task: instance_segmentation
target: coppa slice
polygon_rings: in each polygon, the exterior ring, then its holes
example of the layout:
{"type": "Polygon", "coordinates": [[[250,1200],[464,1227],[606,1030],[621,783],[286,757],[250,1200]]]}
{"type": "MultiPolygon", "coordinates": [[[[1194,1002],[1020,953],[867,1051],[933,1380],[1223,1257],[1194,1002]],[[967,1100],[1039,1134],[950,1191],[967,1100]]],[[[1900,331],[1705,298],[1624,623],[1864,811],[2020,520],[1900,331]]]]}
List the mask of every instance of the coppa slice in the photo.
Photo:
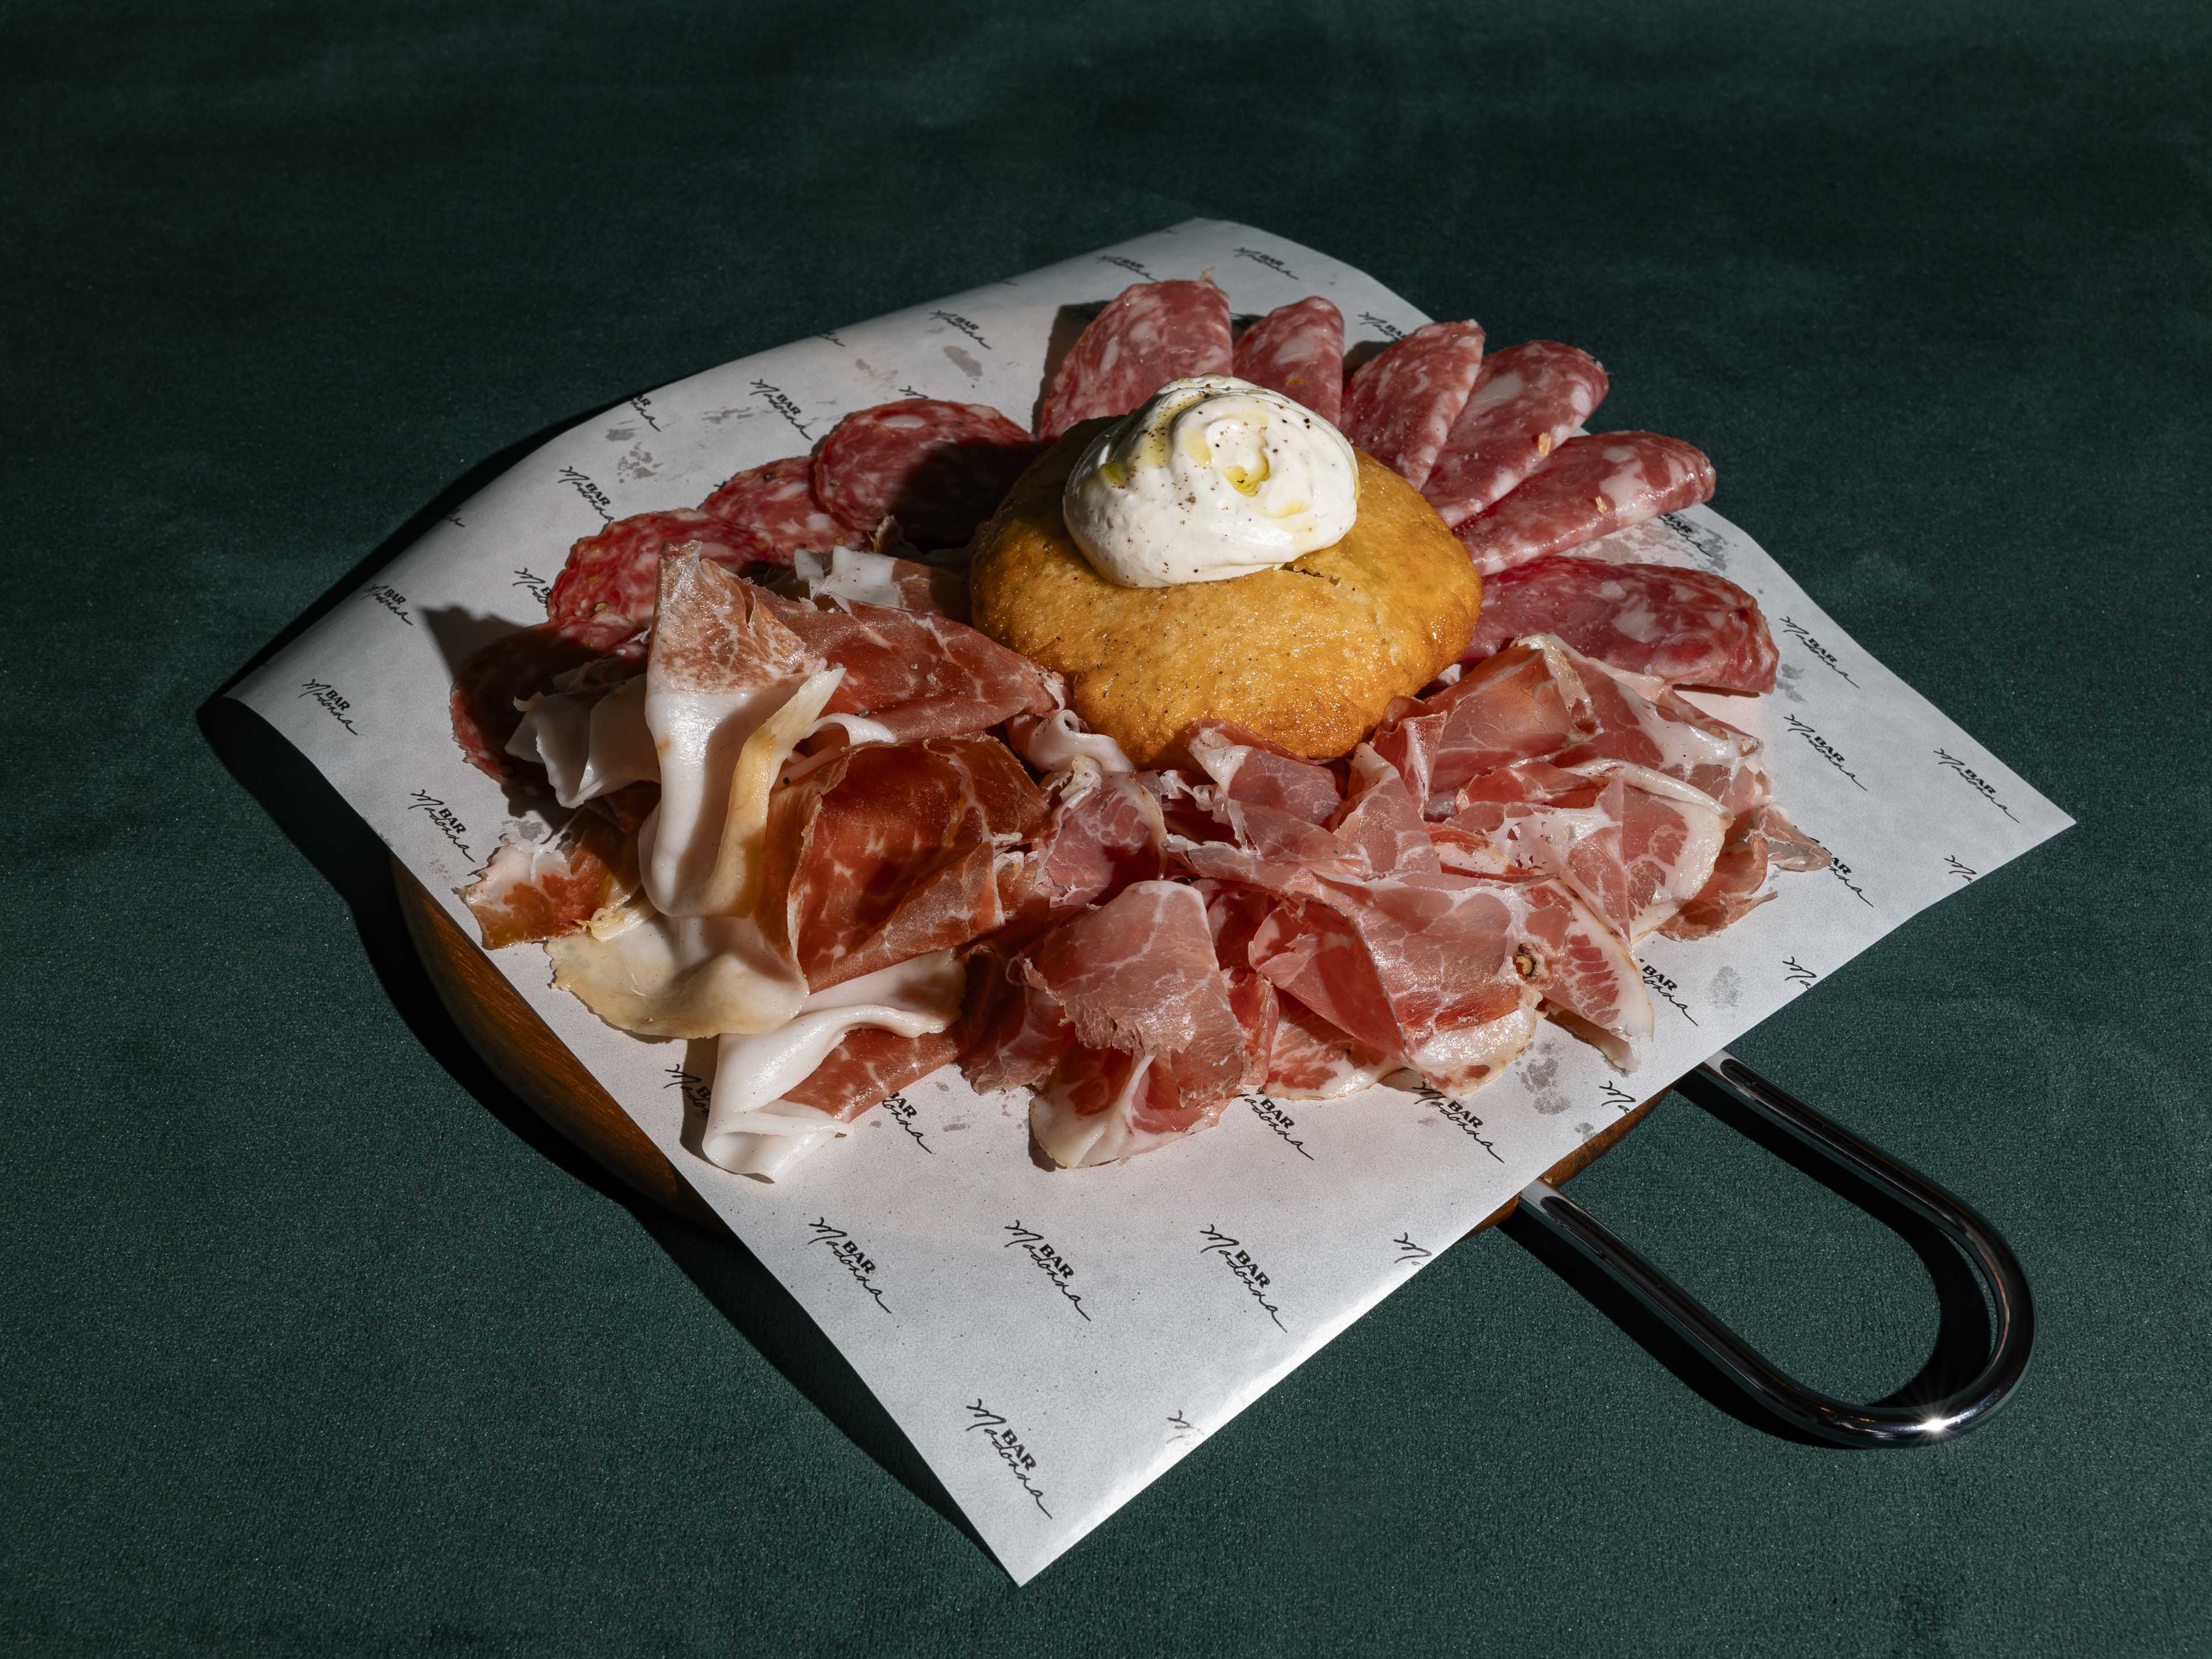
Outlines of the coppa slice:
{"type": "Polygon", "coordinates": [[[1558,641],[1539,635],[1516,641],[1431,698],[1400,702],[1372,740],[1375,752],[1396,769],[1428,817],[1444,817],[1454,810],[1452,797],[1469,780],[1517,761],[1544,757],[1595,736],[1599,729],[1589,694],[1571,657],[1558,641]]]}
{"type": "Polygon", "coordinates": [[[1472,321],[1429,323],[1392,344],[1355,372],[1345,388],[1342,429],[1353,443],[1401,474],[1418,489],[1425,484],[1452,428],[1470,398],[1483,358],[1484,331],[1472,321]]]}
{"type": "Polygon", "coordinates": [[[1569,651],[1566,655],[1587,695],[1596,726],[1595,732],[1550,757],[1562,769],[1600,760],[1622,761],[1656,770],[1705,793],[1731,815],[1751,811],[1771,799],[1771,781],[1758,759],[1762,746],[1757,738],[1699,709],[1670,690],[1651,699],[1604,665],[1569,651]]]}
{"type": "Polygon", "coordinates": [[[1169,380],[1196,375],[1231,374],[1233,358],[1229,301],[1224,292],[1207,278],[1132,284],[1091,320],[1057,369],[1040,412],[1039,434],[1053,441],[1081,420],[1128,413],[1169,380]]]}
{"type": "Polygon", "coordinates": [[[1275,309],[1250,325],[1234,344],[1233,373],[1238,378],[1282,393],[1333,424],[1339,424],[1343,398],[1344,319],[1337,306],[1322,296],[1310,296],[1275,309]]]}
{"type": "Polygon", "coordinates": [[[1556,635],[1577,652],[1620,670],[1695,687],[1753,694],[1773,690],[1778,652],[1757,600],[1741,586],[1714,574],[1693,568],[1555,556],[1504,570],[1485,582],[1482,614],[1463,660],[1486,659],[1521,635],[1540,633],[1556,635]]]}
{"type": "Polygon", "coordinates": [[[732,569],[769,556],[766,544],[745,529],[702,510],[679,509],[640,514],[610,524],[601,532],[577,541],[547,598],[548,617],[554,622],[574,622],[607,617],[626,617],[632,629],[651,623],[655,614],[662,553],[684,544],[707,560],[732,569]]]}
{"type": "Polygon", "coordinates": [[[913,398],[864,409],[844,416],[823,441],[812,461],[813,495],[864,544],[884,517],[895,517],[904,534],[921,546],[953,546],[965,541],[997,506],[1015,478],[1039,451],[1030,433],[990,406],[913,398]]]}
{"type": "Polygon", "coordinates": [[[733,529],[757,544],[757,559],[788,565],[800,551],[823,552],[856,539],[816,499],[812,487],[812,458],[802,455],[773,461],[735,474],[702,503],[702,510],[730,524],[733,529]]]}
{"type": "Polygon", "coordinates": [[[1537,339],[1490,355],[1422,489],[1447,525],[1455,526],[1503,497],[1540,466],[1605,398],[1609,382],[1597,361],[1573,347],[1537,339]]]}
{"type": "Polygon", "coordinates": [[[819,656],[847,672],[826,711],[834,714],[866,713],[880,730],[874,735],[899,741],[982,731],[1018,714],[1048,714],[1061,706],[1057,681],[1032,662],[972,629],[944,617],[847,601],[823,608],[763,592],[763,599],[779,620],[819,656]]]}
{"type": "Polygon", "coordinates": [[[1462,521],[1455,530],[1485,576],[1580,545],[1603,535],[1711,499],[1717,479],[1711,459],[1686,442],[1653,433],[1631,431],[1573,438],[1556,447],[1547,463],[1486,511],[1462,521]]]}

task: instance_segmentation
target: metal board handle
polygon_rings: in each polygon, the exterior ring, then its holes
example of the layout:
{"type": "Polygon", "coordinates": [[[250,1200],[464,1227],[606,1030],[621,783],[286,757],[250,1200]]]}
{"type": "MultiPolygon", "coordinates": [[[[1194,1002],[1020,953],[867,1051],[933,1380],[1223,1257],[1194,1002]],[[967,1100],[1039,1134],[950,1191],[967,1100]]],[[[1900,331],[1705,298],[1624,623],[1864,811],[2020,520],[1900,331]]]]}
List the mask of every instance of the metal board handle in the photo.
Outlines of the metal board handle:
{"type": "Polygon", "coordinates": [[[2027,1370],[2034,1340],[2033,1296],[2021,1266],[2003,1237],[1972,1208],[1932,1181],[1844,1129],[1723,1051],[1701,1064],[1696,1072],[1753,1112],[1800,1140],[1823,1161],[1844,1170],[1923,1218],[1949,1239],[1977,1270],[1994,1304],[1994,1334],[1988,1361],[1969,1382],[1938,1400],[1913,1405],[1857,1405],[1840,1401],[1800,1383],[1769,1362],[1691,1296],[1608,1231],[1582,1206],[1543,1180],[1534,1181],[1520,1195],[1521,1210],[1610,1278],[1717,1366],[1724,1376],[1765,1409],[1820,1439],[1853,1447],[1911,1447],[1949,1439],[1985,1421],[2009,1396],[2027,1370]]]}

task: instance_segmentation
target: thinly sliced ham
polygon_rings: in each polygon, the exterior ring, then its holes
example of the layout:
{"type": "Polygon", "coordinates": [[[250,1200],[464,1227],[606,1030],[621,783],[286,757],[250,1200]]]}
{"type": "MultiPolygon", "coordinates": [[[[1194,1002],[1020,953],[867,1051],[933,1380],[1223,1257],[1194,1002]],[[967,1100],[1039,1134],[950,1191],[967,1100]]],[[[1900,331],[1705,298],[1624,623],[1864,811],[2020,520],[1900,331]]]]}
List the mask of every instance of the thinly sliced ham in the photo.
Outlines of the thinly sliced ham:
{"type": "Polygon", "coordinates": [[[1710,459],[1686,442],[1646,431],[1591,434],[1560,443],[1543,466],[1486,510],[1462,520],[1455,530],[1485,577],[1547,556],[1561,553],[1613,532],[1711,499],[1717,478],[1710,459]]]}
{"type": "Polygon", "coordinates": [[[817,992],[928,951],[965,945],[1003,924],[1000,865],[1046,823],[1046,800],[1012,752],[993,738],[966,736],[855,747],[775,793],[766,828],[760,917],[770,939],[787,949],[817,992]]]}
{"type": "Polygon", "coordinates": [[[505,746],[507,754],[543,769],[557,802],[574,808],[641,783],[658,783],[659,762],[645,716],[646,678],[641,673],[610,690],[552,691],[525,701],[520,723],[505,746]]]}
{"type": "Polygon", "coordinates": [[[1230,800],[1291,814],[1312,824],[1325,823],[1338,810],[1342,793],[1329,769],[1297,757],[1256,734],[1227,721],[1206,721],[1192,726],[1183,740],[1194,763],[1230,800]]]}
{"type": "Polygon", "coordinates": [[[1422,489],[1447,526],[1455,526],[1498,501],[1540,466],[1601,402],[1607,390],[1607,377],[1595,360],[1571,346],[1537,339],[1492,354],[1484,358],[1479,377],[1422,489]]]}
{"type": "Polygon", "coordinates": [[[1402,1064],[1396,1057],[1364,1047],[1287,994],[1277,997],[1277,1018],[1265,1087],[1268,1093],[1288,1098],[1337,1099],[1373,1086],[1402,1064]]]}
{"type": "Polygon", "coordinates": [[[806,600],[851,603],[939,616],[965,624],[969,614],[969,586],[964,573],[876,551],[839,546],[827,552],[800,551],[794,556],[791,575],[777,586],[787,597],[806,600]]]}
{"type": "Polygon", "coordinates": [[[1236,377],[1282,393],[1334,425],[1339,423],[1342,410],[1345,323],[1339,307],[1322,296],[1310,296],[1279,307],[1255,321],[1235,342],[1232,371],[1236,377]]]}
{"type": "Polygon", "coordinates": [[[1832,861],[1826,849],[1799,830],[1771,803],[1745,812],[1734,822],[1707,880],[1659,930],[1668,937],[1686,940],[1705,938],[1723,929],[1778,895],[1764,890],[1771,867],[1802,871],[1825,868],[1832,861]]]}
{"type": "Polygon", "coordinates": [[[708,512],[689,508],[643,514],[617,521],[574,544],[563,569],[550,590],[547,601],[548,619],[558,623],[609,617],[626,618],[632,631],[653,623],[659,586],[659,570],[664,555],[680,547],[731,570],[769,556],[765,543],[747,531],[708,512]]]}
{"type": "Polygon", "coordinates": [[[1594,736],[1599,729],[1589,695],[1570,655],[1557,641],[1539,636],[1516,641],[1429,698],[1395,703],[1372,742],[1376,753],[1396,769],[1428,817],[1448,817],[1457,789],[1471,779],[1517,761],[1548,756],[1594,736]]]}
{"type": "Polygon", "coordinates": [[[890,1091],[878,1088],[873,1061],[883,1060],[906,1082],[925,1073],[906,1069],[926,1060],[941,1065],[952,1043],[946,1035],[959,1016],[965,975],[952,951],[945,950],[908,960],[808,996],[790,1020],[769,1031],[725,1036],[719,1044],[712,1099],[701,1143],[708,1159],[734,1172],[775,1179],[799,1157],[836,1134],[890,1091]],[[836,1071],[824,1078],[822,1068],[842,1054],[836,1071]]]}
{"type": "Polygon", "coordinates": [[[614,825],[594,814],[576,814],[557,834],[538,840],[505,840],[477,878],[459,895],[477,922],[486,950],[558,938],[582,928],[601,910],[624,899],[636,884],[635,849],[614,825]]]}
{"type": "Polygon", "coordinates": [[[1608,562],[1561,555],[1515,567],[1484,581],[1480,621],[1463,659],[1470,663],[1487,658],[1519,636],[1540,633],[1553,635],[1577,651],[1622,672],[1658,678],[1670,684],[1748,694],[1771,692],[1775,684],[1778,652],[1756,599],[1722,576],[1692,568],[1608,562]]]}
{"type": "Polygon", "coordinates": [[[1164,872],[1165,829],[1158,798],[1131,773],[1106,773],[1085,763],[1047,779],[1051,816],[1030,844],[999,868],[1005,924],[1030,935],[1051,922],[1106,900],[1133,883],[1160,878],[1164,872]]]}
{"type": "Polygon", "coordinates": [[[646,676],[645,716],[659,761],[660,802],[640,831],[640,859],[645,890],[660,912],[671,917],[749,915],[760,891],[763,842],[770,795],[781,767],[823,710],[844,671],[827,666],[769,611],[763,592],[696,556],[668,559],[663,566],[660,608],[646,676]]]}
{"type": "Polygon", "coordinates": [[[1423,817],[1422,803],[1416,799],[1399,772],[1366,743],[1358,746],[1348,763],[1352,788],[1328,827],[1339,840],[1362,859],[1371,875],[1382,876],[1439,872],[1443,866],[1423,817]]]}
{"type": "Polygon", "coordinates": [[[1592,762],[1569,770],[1540,760],[1517,763],[1463,786],[1449,827],[1486,841],[1514,876],[1549,875],[1560,878],[1624,939],[1634,941],[1664,922],[1708,882],[1729,829],[1729,815],[1711,797],[1661,773],[1620,762],[1592,762]]]}
{"type": "Polygon", "coordinates": [[[517,704],[550,690],[560,677],[617,653],[638,659],[645,654],[643,642],[626,617],[610,615],[570,623],[548,621],[496,638],[473,654],[458,671],[449,700],[454,737],[471,765],[503,782],[521,775],[518,761],[507,749],[524,716],[517,704]]]}
{"type": "Polygon", "coordinates": [[[1403,476],[1417,489],[1423,486],[1474,389],[1483,359],[1484,330],[1473,321],[1447,321],[1427,324],[1389,345],[1352,374],[1345,388],[1342,428],[1351,441],[1403,476]]]}
{"type": "Polygon", "coordinates": [[[1599,760],[1623,761],[1665,774],[1711,797],[1731,816],[1753,811],[1771,799],[1771,781],[1758,759],[1762,746],[1757,738],[1700,710],[1668,689],[1650,696],[1624,676],[1571,650],[1565,653],[1588,696],[1596,726],[1595,732],[1550,756],[1562,768],[1599,760]]]}
{"type": "Polygon", "coordinates": [[[1020,963],[1028,991],[1058,1006],[1075,1038],[1032,1106],[1031,1126],[1040,1147],[1065,1168],[1133,1157],[1213,1123],[1244,1080],[1246,1064],[1245,1034],[1231,1005],[1228,980],[1217,962],[1204,899],[1196,888],[1170,881],[1131,885],[1109,902],[1048,933],[1020,963]]]}
{"type": "Polygon", "coordinates": [[[639,1036],[667,1038],[700,1038],[772,1030],[798,1013],[809,988],[786,954],[768,941],[752,918],[745,916],[669,917],[655,911],[641,895],[593,918],[588,927],[547,942],[555,987],[575,995],[609,1024],[639,1036]]]}
{"type": "Polygon", "coordinates": [[[899,741],[981,732],[1018,714],[1048,715],[1065,702],[1056,679],[1027,659],[948,617],[843,600],[825,609],[769,594],[767,600],[775,616],[816,655],[846,672],[827,712],[865,714],[899,741]]]}

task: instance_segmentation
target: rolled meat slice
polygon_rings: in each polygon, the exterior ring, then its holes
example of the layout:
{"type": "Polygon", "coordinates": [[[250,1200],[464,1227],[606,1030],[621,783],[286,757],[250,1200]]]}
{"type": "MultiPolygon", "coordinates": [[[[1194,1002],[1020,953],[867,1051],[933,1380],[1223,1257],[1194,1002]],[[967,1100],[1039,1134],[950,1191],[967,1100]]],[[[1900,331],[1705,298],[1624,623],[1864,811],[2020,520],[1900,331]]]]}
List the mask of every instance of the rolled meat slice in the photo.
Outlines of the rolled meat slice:
{"type": "Polygon", "coordinates": [[[1430,323],[1391,344],[1353,374],[1345,387],[1342,431],[1358,447],[1395,470],[1417,489],[1422,488],[1475,386],[1483,360],[1484,330],[1473,321],[1430,323]]]}
{"type": "Polygon", "coordinates": [[[1540,466],[1602,402],[1609,383],[1600,363],[1575,347],[1537,339],[1486,356],[1477,380],[1422,489],[1447,525],[1454,526],[1498,501],[1540,466]]]}
{"type": "Polygon", "coordinates": [[[1486,511],[1463,520],[1455,530],[1485,577],[1549,555],[1561,553],[1614,531],[1710,500],[1717,480],[1711,461],[1689,443],[1654,433],[1632,431],[1593,434],[1570,440],[1556,447],[1547,463],[1486,511]]]}
{"type": "Polygon", "coordinates": [[[1039,435],[1050,441],[1082,420],[1128,413],[1169,380],[1195,375],[1230,374],[1233,365],[1230,309],[1226,294],[1208,278],[1132,284],[1091,321],[1058,367],[1039,415],[1039,435]]]}
{"type": "Polygon", "coordinates": [[[896,519],[902,532],[919,546],[955,546],[967,540],[980,522],[989,516],[1039,448],[1034,437],[994,408],[928,398],[911,398],[864,409],[846,416],[824,438],[813,458],[811,477],[814,496],[864,544],[886,515],[896,519]]]}
{"type": "Polygon", "coordinates": [[[1756,599],[1741,586],[1713,573],[1685,567],[1621,563],[1558,555],[1509,568],[1485,580],[1479,625],[1462,660],[1484,660],[1522,635],[1553,634],[1577,652],[1620,670],[1692,687],[1758,695],[1774,690],[1778,652],[1756,599]]]}
{"type": "Polygon", "coordinates": [[[1344,318],[1336,305],[1322,296],[1310,296],[1275,309],[1251,325],[1234,344],[1232,373],[1237,377],[1281,393],[1334,424],[1340,423],[1343,398],[1344,318]]]}
{"type": "Polygon", "coordinates": [[[824,552],[841,544],[867,544],[847,529],[817,501],[812,486],[813,458],[804,455],[779,459],[737,473],[705,500],[700,510],[723,520],[757,542],[759,560],[788,565],[800,551],[824,552]]]}

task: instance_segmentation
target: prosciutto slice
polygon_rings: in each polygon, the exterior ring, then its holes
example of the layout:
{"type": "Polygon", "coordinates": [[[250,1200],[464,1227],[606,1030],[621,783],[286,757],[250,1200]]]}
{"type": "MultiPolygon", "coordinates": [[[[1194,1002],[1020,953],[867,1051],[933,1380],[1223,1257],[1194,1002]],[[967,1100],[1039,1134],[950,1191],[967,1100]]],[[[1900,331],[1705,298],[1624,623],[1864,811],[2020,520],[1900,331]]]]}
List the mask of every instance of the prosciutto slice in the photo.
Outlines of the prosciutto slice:
{"type": "Polygon", "coordinates": [[[1729,828],[1729,815],[1711,798],[1660,773],[1617,762],[1597,762],[1568,770],[1543,761],[1527,761],[1489,774],[1462,787],[1450,827],[1489,842],[1510,874],[1558,876],[1625,939],[1633,941],[1663,923],[1706,884],[1729,828]]]}
{"type": "Polygon", "coordinates": [[[1049,441],[1085,419],[1128,413],[1170,380],[1202,374],[1228,374],[1233,370],[1231,316],[1227,295],[1208,278],[1132,284],[1091,319],[1055,371],[1040,411],[1039,434],[1049,441]]]}
{"type": "Polygon", "coordinates": [[[769,940],[787,951],[816,991],[937,950],[958,947],[995,930],[1006,919],[1000,889],[1000,866],[1045,824],[1046,800],[1012,752],[993,738],[966,736],[855,747],[777,791],[768,816],[760,918],[769,940]]]}
{"type": "Polygon", "coordinates": [[[1826,849],[1798,830],[1771,803],[1746,813],[1735,821],[1707,880],[1661,929],[1667,936],[1688,941],[1719,932],[1777,895],[1763,890],[1771,867],[1802,871],[1827,867],[1832,860],[1826,849]]]}
{"type": "Polygon", "coordinates": [[[1709,796],[1732,817],[1762,806],[1771,798],[1771,781],[1758,759],[1762,746],[1757,738],[1698,709],[1671,690],[1660,689],[1656,698],[1592,659],[1565,652],[1587,694],[1596,728],[1592,734],[1551,756],[1558,766],[1569,769],[1586,762],[1606,760],[1626,762],[1664,774],[1709,796]]]}
{"type": "Polygon", "coordinates": [[[636,884],[634,850],[611,823],[593,814],[577,814],[556,835],[536,841],[518,839],[503,842],[483,871],[459,895],[478,925],[485,950],[555,939],[584,927],[600,910],[625,898],[636,884]]]}
{"type": "Polygon", "coordinates": [[[1600,728],[1589,693],[1570,653],[1555,640],[1537,636],[1516,641],[1426,700],[1404,700],[1395,705],[1372,741],[1376,753],[1396,769],[1428,817],[1448,817],[1457,790],[1474,777],[1521,760],[1548,756],[1595,736],[1600,728]]]}
{"type": "Polygon", "coordinates": [[[816,655],[845,672],[828,712],[865,714],[881,728],[881,737],[899,741],[981,732],[1018,714],[1048,714],[1062,705],[1057,680],[1025,658],[949,617],[844,600],[824,609],[771,595],[767,599],[775,617],[816,655]]]}
{"type": "Polygon", "coordinates": [[[1290,995],[1277,997],[1277,1020],[1265,1086],[1267,1092],[1286,1098],[1335,1099],[1372,1087],[1401,1064],[1395,1057],[1364,1047],[1290,995]]]}
{"type": "Polygon", "coordinates": [[[803,455],[773,461],[734,475],[702,502],[701,510],[725,522],[757,550],[753,556],[764,562],[789,564],[803,551],[824,551],[852,539],[854,534],[823,507],[812,491],[812,457],[803,455]]]}
{"type": "Polygon", "coordinates": [[[786,597],[819,602],[860,604],[942,617],[965,624],[969,616],[969,586],[964,573],[875,551],[840,546],[824,553],[803,550],[794,556],[791,577],[777,585],[786,597]]]}
{"type": "Polygon", "coordinates": [[[1334,425],[1340,422],[1343,396],[1344,319],[1337,306],[1322,296],[1310,296],[1277,308],[1252,324],[1235,343],[1232,371],[1236,377],[1282,393],[1334,425]]]}
{"type": "Polygon", "coordinates": [[[746,530],[703,510],[679,509],[644,514],[615,522],[574,544],[547,598],[548,617],[557,623],[605,617],[626,618],[630,632],[653,623],[659,587],[659,568],[665,553],[680,548],[731,569],[770,556],[768,544],[746,530]]]}
{"type": "Polygon", "coordinates": [[[1711,499],[1717,478],[1711,460],[1688,443],[1649,432],[1630,431],[1572,438],[1557,447],[1545,465],[1486,510],[1463,520],[1455,530],[1485,577],[1549,555],[1561,553],[1613,532],[1711,499]]]}
{"type": "Polygon", "coordinates": [[[450,711],[454,737],[471,765],[503,782],[520,777],[517,759],[507,749],[524,718],[519,704],[550,689],[558,678],[614,653],[641,658],[644,647],[627,617],[608,615],[571,623],[547,622],[490,641],[459,669],[450,696],[450,711]]]}
{"type": "Polygon", "coordinates": [[[1160,878],[1164,873],[1165,829],[1158,798],[1132,774],[1103,772],[1095,765],[1082,763],[1049,779],[1050,816],[1045,827],[1012,865],[1001,865],[1000,884],[1008,927],[1033,933],[1051,921],[1107,899],[1134,882],[1160,878]]]}
{"type": "Polygon", "coordinates": [[[1345,388],[1342,429],[1355,445],[1392,468],[1419,489],[1425,484],[1474,386],[1483,359],[1484,330],[1472,320],[1427,324],[1389,346],[1352,375],[1345,388]]]}
{"type": "Polygon", "coordinates": [[[1605,371],[1593,358],[1571,346],[1537,339],[1489,355],[1474,386],[1421,489],[1448,526],[1455,526],[1499,500],[1539,468],[1604,399],[1608,384],[1605,371]]]}
{"type": "Polygon", "coordinates": [[[1195,763],[1229,800],[1283,812],[1310,823],[1323,824],[1338,811],[1341,793],[1334,777],[1327,769],[1299,758],[1256,734],[1229,722],[1208,721],[1193,725],[1184,740],[1195,763]]]}
{"type": "Polygon", "coordinates": [[[911,398],[859,410],[843,417],[823,439],[813,459],[812,486],[816,499],[851,531],[866,539],[885,517],[896,518],[905,534],[925,547],[958,545],[990,514],[1040,447],[1031,434],[994,408],[928,398],[911,398]]]}
{"type": "Polygon", "coordinates": [[[1246,1077],[1246,1039],[1231,1001],[1229,981],[1217,961],[1204,898],[1192,885],[1149,881],[1129,887],[1107,904],[1048,934],[1020,965],[1030,994],[1056,1008],[1074,1038],[1031,1108],[1031,1127],[1039,1146],[1063,1167],[1091,1165],[1133,1156],[1214,1123],[1246,1077]]]}
{"type": "Polygon", "coordinates": [[[744,916],[671,917],[660,914],[640,896],[592,918],[588,926],[548,942],[555,988],[570,992],[611,1026],[647,1037],[699,1038],[774,1030],[798,1013],[807,994],[807,985],[785,954],[770,945],[751,918],[744,916]]]}
{"type": "Polygon", "coordinates": [[[1485,581],[1480,623],[1463,659],[1470,663],[1487,658],[1522,635],[1553,634],[1575,650],[1615,669],[1695,687],[1753,695],[1774,690],[1778,652],[1757,600],[1742,587],[1712,573],[1688,568],[1554,556],[1510,568],[1485,581]]]}

